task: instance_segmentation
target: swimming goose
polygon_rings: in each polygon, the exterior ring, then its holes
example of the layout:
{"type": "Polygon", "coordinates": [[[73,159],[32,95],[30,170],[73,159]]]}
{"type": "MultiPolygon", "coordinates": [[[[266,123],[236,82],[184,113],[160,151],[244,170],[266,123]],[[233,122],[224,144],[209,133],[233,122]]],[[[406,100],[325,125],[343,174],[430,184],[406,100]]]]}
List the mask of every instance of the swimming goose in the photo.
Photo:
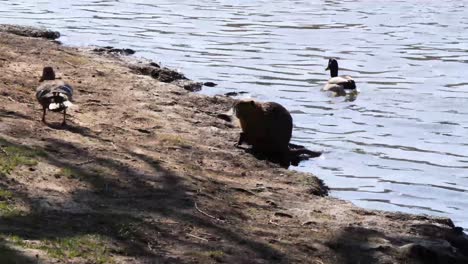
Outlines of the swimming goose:
{"type": "Polygon", "coordinates": [[[42,76],[40,80],[41,84],[37,87],[36,92],[36,97],[39,102],[43,108],[43,112],[42,121],[46,123],[45,119],[46,111],[49,110],[54,112],[58,112],[63,111],[63,120],[62,125],[66,124],[66,109],[72,105],[73,88],[68,84],[62,81],[55,78],[55,73],[52,67],[44,67],[42,76]]]}
{"type": "Polygon", "coordinates": [[[323,88],[322,90],[327,91],[331,91],[336,93],[336,96],[345,96],[346,94],[346,90],[356,90],[356,86],[354,80],[349,76],[338,76],[338,63],[336,59],[332,58],[330,60],[329,58],[328,67],[324,70],[330,70],[330,75],[331,77],[323,88]]]}

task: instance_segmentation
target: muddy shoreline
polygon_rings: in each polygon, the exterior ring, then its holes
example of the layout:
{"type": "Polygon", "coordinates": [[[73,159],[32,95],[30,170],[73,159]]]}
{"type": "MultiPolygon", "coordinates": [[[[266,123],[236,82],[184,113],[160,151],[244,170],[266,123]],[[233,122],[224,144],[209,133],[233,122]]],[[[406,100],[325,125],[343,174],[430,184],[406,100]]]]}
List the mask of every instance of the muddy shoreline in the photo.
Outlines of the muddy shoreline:
{"type": "Polygon", "coordinates": [[[118,51],[65,47],[51,40],[50,33],[43,33],[38,29],[23,29],[0,26],[0,104],[0,165],[0,263],[58,263],[335,263],[468,263],[468,240],[461,228],[455,227],[450,219],[360,209],[347,202],[325,196],[328,189],[313,175],[289,171],[267,161],[257,159],[244,151],[234,148],[240,129],[230,122],[218,117],[232,106],[233,99],[223,96],[209,97],[190,92],[204,85],[169,69],[121,55],[118,51]],[[54,66],[61,77],[76,88],[76,107],[69,112],[70,124],[66,127],[58,126],[60,115],[51,114],[48,126],[40,122],[40,110],[33,93],[44,65],[54,66]]]}

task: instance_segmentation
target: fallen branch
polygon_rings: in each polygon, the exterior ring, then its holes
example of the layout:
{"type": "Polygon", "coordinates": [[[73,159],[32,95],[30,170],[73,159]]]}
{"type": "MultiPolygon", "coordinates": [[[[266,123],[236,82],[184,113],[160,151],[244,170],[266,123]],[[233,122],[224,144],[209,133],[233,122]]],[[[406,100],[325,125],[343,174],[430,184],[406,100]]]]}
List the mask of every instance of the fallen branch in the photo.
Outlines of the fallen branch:
{"type": "Polygon", "coordinates": [[[113,148],[117,151],[118,150],[114,143],[112,142],[110,142],[113,148]]]}
{"type": "Polygon", "coordinates": [[[64,62],[70,65],[71,65],[71,66],[76,68],[77,66],[65,60],[64,61],[64,62]]]}
{"type": "Polygon", "coordinates": [[[208,242],[208,240],[204,238],[191,234],[186,234],[189,236],[203,241],[208,242]]]}
{"type": "Polygon", "coordinates": [[[95,162],[93,161],[95,160],[89,160],[79,163],[77,163],[76,166],[80,166],[85,165],[91,163],[95,162]]]}
{"type": "Polygon", "coordinates": [[[196,202],[194,204],[196,209],[201,213],[206,216],[221,222],[224,222],[224,220],[220,219],[205,212],[201,210],[198,206],[196,202]]]}

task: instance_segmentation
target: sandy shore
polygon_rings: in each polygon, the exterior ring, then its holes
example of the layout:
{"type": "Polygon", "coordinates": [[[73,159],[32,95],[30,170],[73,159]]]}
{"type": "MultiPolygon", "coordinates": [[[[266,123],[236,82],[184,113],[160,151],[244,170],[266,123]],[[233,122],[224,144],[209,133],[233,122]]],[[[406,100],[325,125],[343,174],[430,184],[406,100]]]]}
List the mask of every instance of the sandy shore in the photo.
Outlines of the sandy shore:
{"type": "Polygon", "coordinates": [[[231,108],[234,100],[224,96],[208,97],[187,91],[194,85],[170,70],[105,51],[95,52],[91,49],[66,47],[46,38],[55,34],[33,34],[23,30],[0,26],[0,144],[0,263],[129,263],[392,263],[468,263],[468,240],[460,228],[455,227],[450,219],[360,209],[347,202],[327,197],[327,188],[313,175],[289,171],[269,162],[260,160],[234,146],[240,130],[236,125],[217,117],[231,108]],[[75,106],[69,111],[68,126],[60,127],[61,114],[48,114],[48,125],[41,122],[41,109],[35,98],[35,92],[42,69],[46,65],[54,66],[59,76],[75,87],[75,106]]]}

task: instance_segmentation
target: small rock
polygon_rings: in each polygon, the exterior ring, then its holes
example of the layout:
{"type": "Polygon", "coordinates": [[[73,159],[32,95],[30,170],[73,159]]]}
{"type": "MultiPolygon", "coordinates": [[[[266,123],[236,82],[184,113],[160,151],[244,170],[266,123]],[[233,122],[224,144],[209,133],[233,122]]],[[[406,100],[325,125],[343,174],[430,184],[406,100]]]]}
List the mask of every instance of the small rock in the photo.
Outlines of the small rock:
{"type": "Polygon", "coordinates": [[[111,47],[113,46],[105,46],[107,47],[102,47],[93,49],[94,52],[99,53],[117,54],[120,55],[131,55],[135,54],[135,51],[131,49],[127,48],[122,49],[111,47]]]}
{"type": "Polygon", "coordinates": [[[209,87],[213,87],[217,86],[217,84],[213,82],[207,82],[203,83],[203,85],[209,87]]]}
{"type": "Polygon", "coordinates": [[[17,35],[22,36],[38,38],[53,39],[51,40],[56,39],[60,37],[60,33],[56,31],[52,31],[44,28],[39,28],[27,26],[14,25],[10,25],[6,24],[4,25],[0,25],[0,31],[6,32],[17,35]]]}
{"type": "Polygon", "coordinates": [[[455,232],[456,233],[462,235],[464,230],[462,227],[455,227],[453,228],[455,232]]]}
{"type": "MultiPolygon", "coordinates": [[[[267,189],[264,187],[258,187],[251,189],[253,192],[257,192],[258,193],[263,192],[267,189]]],[[[268,204],[268,201],[267,202],[268,204]]]]}
{"type": "Polygon", "coordinates": [[[160,65],[154,62],[152,62],[148,65],[158,68],[161,68],[160,65]]]}
{"type": "Polygon", "coordinates": [[[308,220],[310,221],[307,221],[301,224],[304,226],[306,226],[318,224],[314,221],[308,220]]]}
{"type": "Polygon", "coordinates": [[[178,80],[187,80],[187,78],[182,74],[176,71],[166,68],[159,69],[154,67],[155,69],[151,72],[151,76],[156,79],[157,79],[162,82],[170,83],[175,81],[178,80]]]}
{"type": "Polygon", "coordinates": [[[216,117],[228,122],[231,122],[232,120],[232,116],[227,114],[217,114],[217,116],[216,117]]]}
{"type": "Polygon", "coordinates": [[[225,93],[225,96],[229,97],[233,97],[238,95],[238,93],[236,92],[227,92],[229,93],[225,93]]]}
{"type": "Polygon", "coordinates": [[[293,216],[287,213],[281,212],[277,212],[273,215],[280,217],[293,218],[293,216]]]}
{"type": "Polygon", "coordinates": [[[148,134],[152,134],[150,133],[152,132],[146,129],[135,129],[138,131],[142,133],[148,134]]]}
{"type": "Polygon", "coordinates": [[[249,92],[242,91],[238,91],[240,92],[229,92],[224,94],[225,96],[230,97],[238,96],[243,94],[247,94],[249,92]]]}

